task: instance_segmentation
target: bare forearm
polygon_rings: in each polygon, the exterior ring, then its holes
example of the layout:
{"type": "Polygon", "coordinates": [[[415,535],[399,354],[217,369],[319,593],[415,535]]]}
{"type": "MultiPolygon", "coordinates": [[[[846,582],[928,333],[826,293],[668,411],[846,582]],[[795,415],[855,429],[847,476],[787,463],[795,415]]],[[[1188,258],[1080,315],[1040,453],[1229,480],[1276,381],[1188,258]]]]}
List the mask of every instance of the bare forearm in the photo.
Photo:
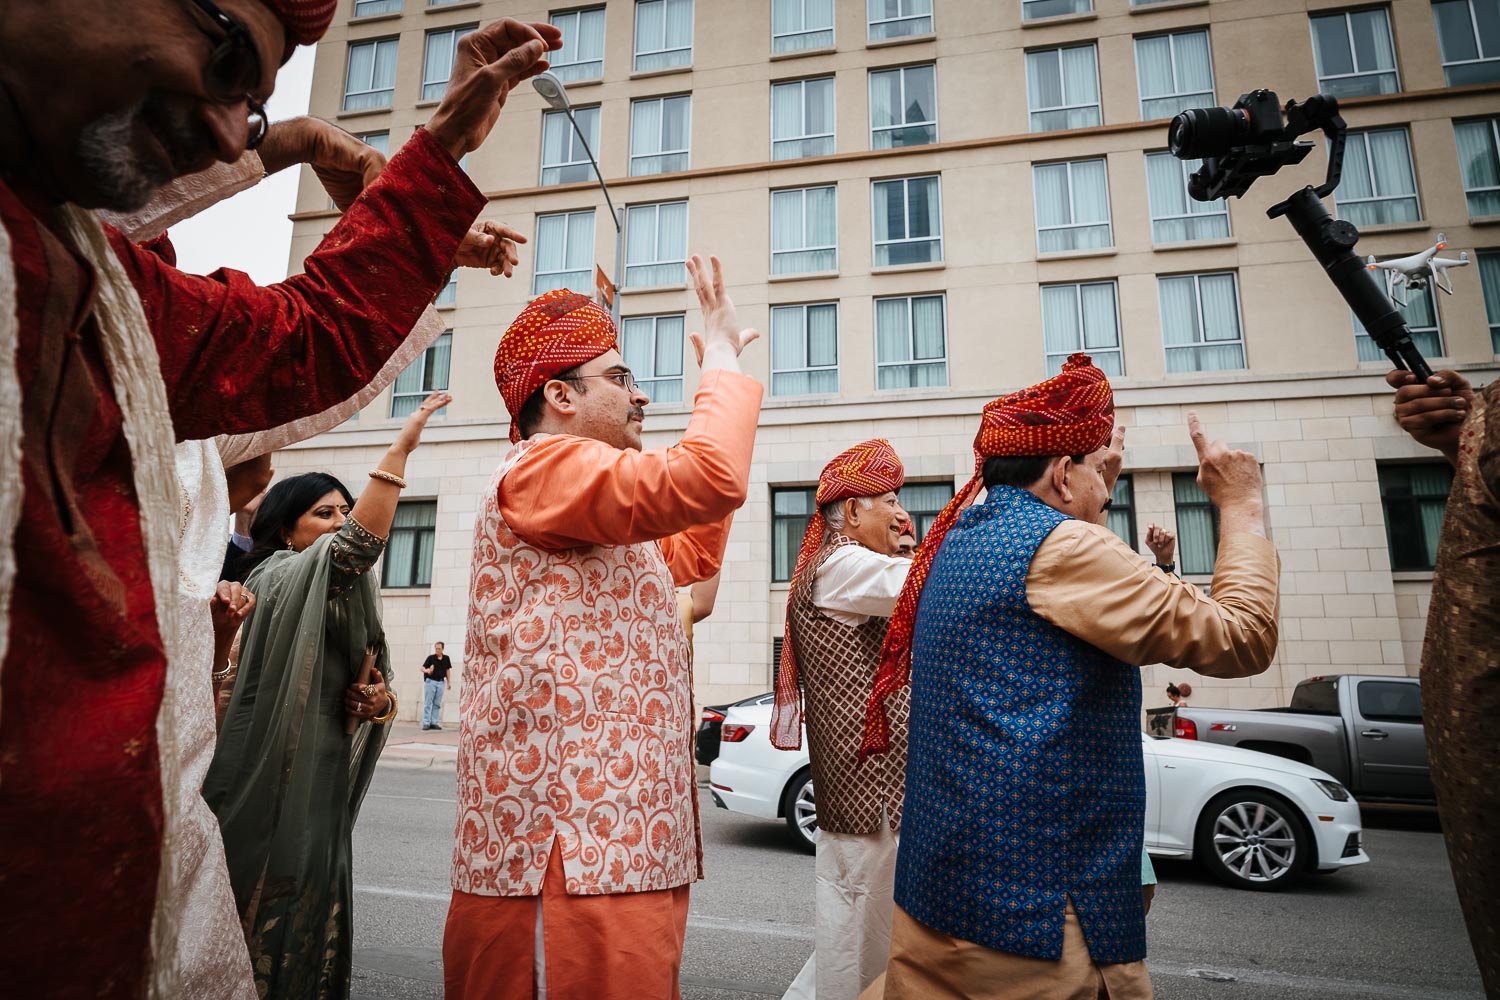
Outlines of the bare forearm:
{"type": "MultiPolygon", "coordinates": [[[[389,535],[394,516],[401,494],[401,487],[382,478],[372,476],[362,492],[350,515],[370,532],[383,538],[389,535]]],[[[404,478],[408,453],[398,448],[391,448],[377,465],[376,470],[400,478],[404,478]]]]}
{"type": "Polygon", "coordinates": [[[1224,506],[1220,511],[1220,532],[1221,536],[1237,533],[1245,533],[1264,538],[1268,537],[1266,532],[1263,505],[1258,498],[1252,501],[1246,501],[1224,506]]]}

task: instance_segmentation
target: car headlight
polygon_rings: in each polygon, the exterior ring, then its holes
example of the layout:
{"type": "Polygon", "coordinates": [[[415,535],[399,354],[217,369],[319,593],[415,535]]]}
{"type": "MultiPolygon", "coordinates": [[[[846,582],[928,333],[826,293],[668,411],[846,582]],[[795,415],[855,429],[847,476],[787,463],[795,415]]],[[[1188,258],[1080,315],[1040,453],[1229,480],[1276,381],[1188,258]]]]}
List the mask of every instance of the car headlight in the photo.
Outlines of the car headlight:
{"type": "Polygon", "coordinates": [[[1350,801],[1351,795],[1339,782],[1319,779],[1311,779],[1320,790],[1331,799],[1340,802],[1350,801]]]}

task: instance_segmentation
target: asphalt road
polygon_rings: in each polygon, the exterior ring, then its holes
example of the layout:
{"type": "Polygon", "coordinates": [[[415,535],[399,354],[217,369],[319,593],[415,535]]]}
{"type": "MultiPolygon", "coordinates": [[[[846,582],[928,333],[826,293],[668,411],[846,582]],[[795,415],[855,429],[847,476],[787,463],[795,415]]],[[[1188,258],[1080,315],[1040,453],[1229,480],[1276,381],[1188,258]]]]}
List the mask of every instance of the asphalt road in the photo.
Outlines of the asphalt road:
{"type": "MultiPolygon", "coordinates": [[[[1438,1000],[1480,1000],[1482,992],[1463,928],[1437,823],[1426,813],[1366,812],[1367,844],[1373,863],[1335,875],[1313,878],[1282,894],[1251,893],[1224,888],[1181,861],[1157,864],[1161,884],[1149,922],[1151,969],[1157,996],[1163,1000],[1347,1000],[1351,998],[1432,998],[1438,1000]]],[[[452,757],[382,764],[355,830],[355,999],[442,997],[440,945],[447,906],[454,800],[452,757]]],[[[702,806],[707,879],[693,887],[683,971],[683,1000],[742,1000],[780,996],[812,950],[812,859],[789,846],[783,826],[717,810],[705,793],[702,806]]]]}

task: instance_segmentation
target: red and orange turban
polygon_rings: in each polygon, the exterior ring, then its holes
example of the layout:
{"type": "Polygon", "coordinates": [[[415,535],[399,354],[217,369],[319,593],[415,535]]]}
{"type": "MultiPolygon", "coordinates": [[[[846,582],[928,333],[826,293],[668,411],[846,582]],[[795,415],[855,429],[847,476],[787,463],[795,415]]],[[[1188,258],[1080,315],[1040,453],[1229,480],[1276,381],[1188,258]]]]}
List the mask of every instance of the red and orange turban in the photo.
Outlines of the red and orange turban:
{"type": "Polygon", "coordinates": [[[289,37],[298,45],[313,44],[326,32],[334,16],[337,0],[263,0],[267,7],[281,20],[289,37]]]}
{"type": "Polygon", "coordinates": [[[616,347],[616,329],[610,315],[589,297],[563,289],[547,292],[533,300],[517,317],[502,336],[495,356],[494,377],[511,418],[509,439],[514,443],[520,441],[520,431],[516,419],[524,405],[537,390],[561,373],[595,358],[616,347]]]}
{"type": "Polygon", "coordinates": [[[938,516],[917,552],[888,629],[864,725],[860,758],[889,749],[889,722],[883,705],[888,697],[909,682],[913,629],[921,591],[943,538],[982,487],[981,468],[985,458],[996,456],[1046,456],[1088,454],[1110,443],[1114,427],[1113,393],[1105,375],[1086,354],[1076,353],[1069,357],[1059,374],[1039,384],[993,400],[983,408],[980,427],[974,442],[976,461],[975,475],[938,516]]]}
{"type": "MultiPolygon", "coordinates": [[[[904,467],[890,443],[883,439],[873,439],[854,446],[838,455],[825,466],[820,475],[815,497],[816,508],[809,521],[792,576],[793,589],[824,542],[827,527],[821,511],[824,506],[841,500],[871,497],[898,490],[904,485],[904,467]]],[[[789,594],[785,631],[776,683],[770,738],[773,745],[781,749],[799,750],[802,719],[798,669],[790,634],[791,598],[789,594]]]]}

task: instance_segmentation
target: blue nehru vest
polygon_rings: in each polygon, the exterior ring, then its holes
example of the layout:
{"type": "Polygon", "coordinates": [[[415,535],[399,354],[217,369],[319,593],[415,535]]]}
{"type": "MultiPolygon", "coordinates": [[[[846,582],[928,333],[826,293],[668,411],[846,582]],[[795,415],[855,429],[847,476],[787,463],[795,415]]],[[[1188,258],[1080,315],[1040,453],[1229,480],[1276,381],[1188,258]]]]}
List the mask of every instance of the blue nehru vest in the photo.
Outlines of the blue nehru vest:
{"type": "Polygon", "coordinates": [[[936,555],[918,606],[913,645],[905,810],[895,886],[895,900],[912,918],[937,931],[1005,952],[1056,961],[1062,954],[1066,906],[1072,900],[1092,958],[1101,964],[1137,961],[1146,956],[1141,864],[1145,796],[1139,715],[1141,704],[1140,672],[1052,625],[1030,610],[1025,581],[1034,551],[1057,525],[1069,518],[1022,490],[998,486],[960,517],[936,555]]]}

